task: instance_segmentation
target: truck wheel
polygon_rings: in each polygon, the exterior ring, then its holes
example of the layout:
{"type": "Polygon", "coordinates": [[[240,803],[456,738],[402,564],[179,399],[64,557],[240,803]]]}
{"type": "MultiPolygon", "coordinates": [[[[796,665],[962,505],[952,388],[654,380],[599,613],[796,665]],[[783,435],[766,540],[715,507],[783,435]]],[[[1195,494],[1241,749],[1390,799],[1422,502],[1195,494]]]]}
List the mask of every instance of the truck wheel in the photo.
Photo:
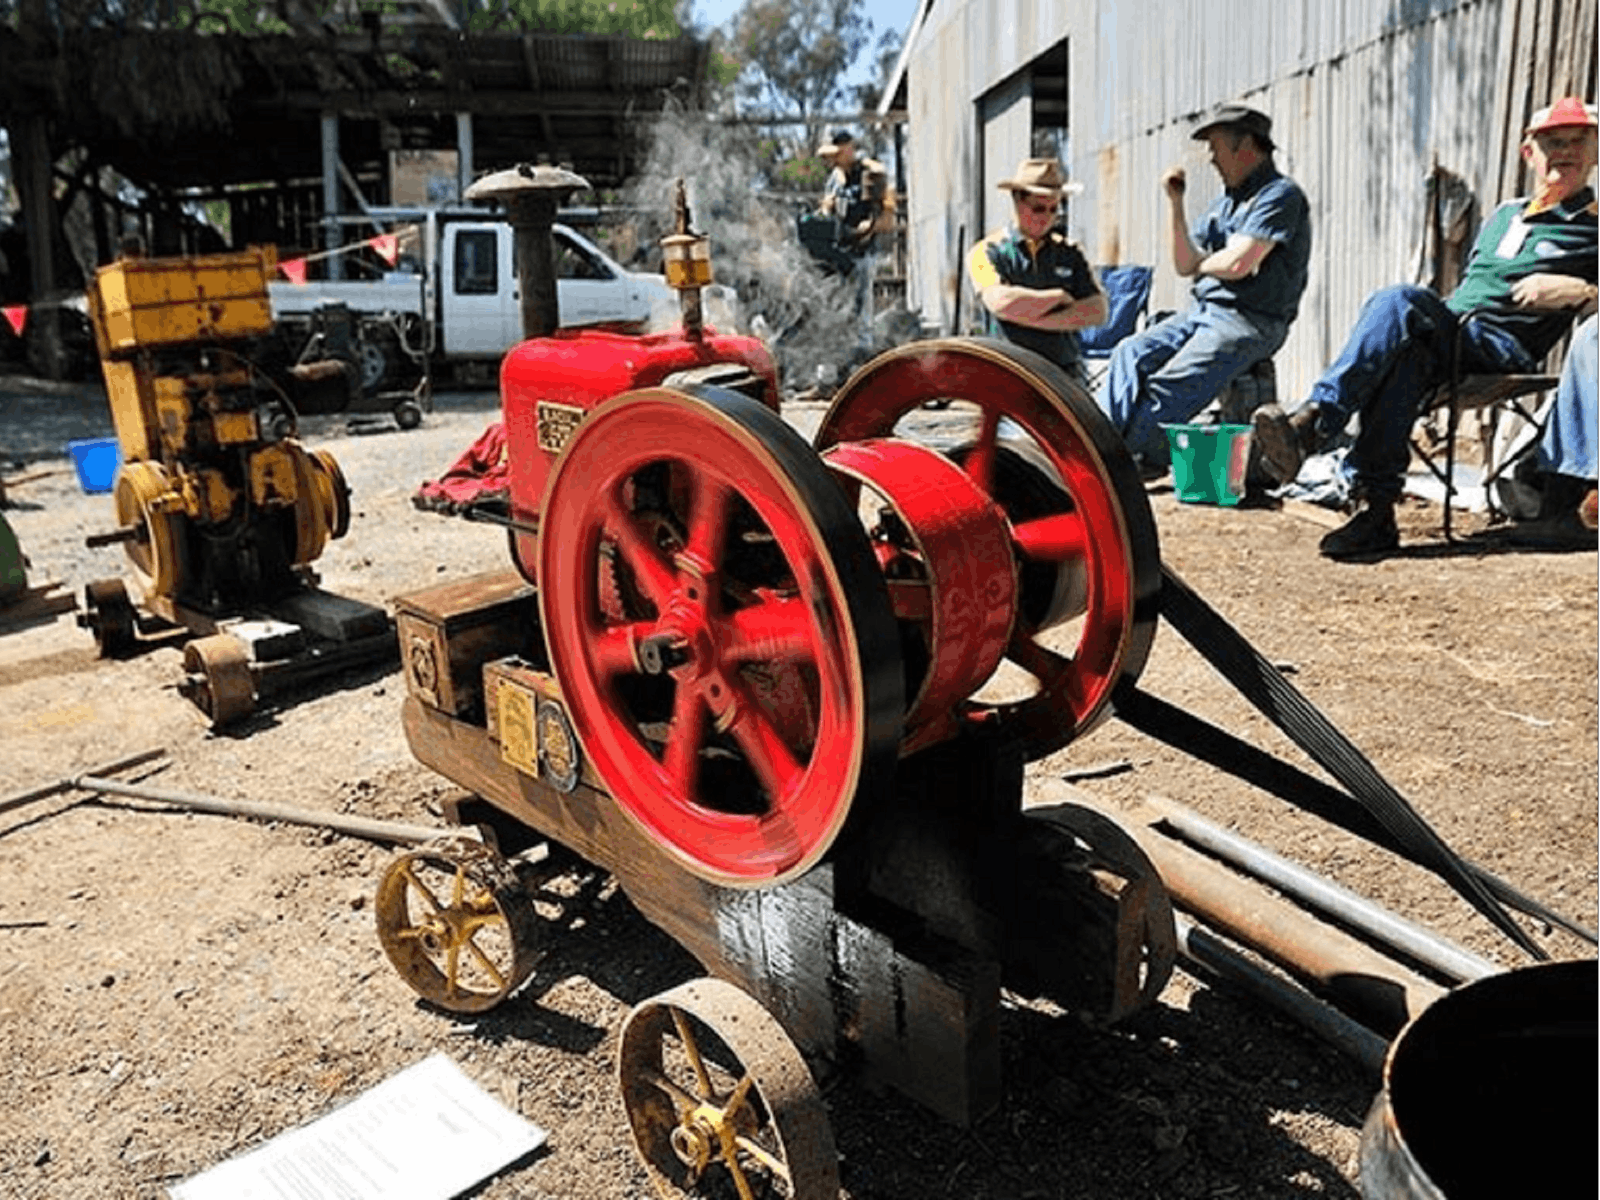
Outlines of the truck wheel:
{"type": "Polygon", "coordinates": [[[381,392],[397,373],[401,358],[399,346],[394,332],[386,328],[367,326],[362,332],[359,353],[359,362],[362,392],[371,395],[381,392]]]}

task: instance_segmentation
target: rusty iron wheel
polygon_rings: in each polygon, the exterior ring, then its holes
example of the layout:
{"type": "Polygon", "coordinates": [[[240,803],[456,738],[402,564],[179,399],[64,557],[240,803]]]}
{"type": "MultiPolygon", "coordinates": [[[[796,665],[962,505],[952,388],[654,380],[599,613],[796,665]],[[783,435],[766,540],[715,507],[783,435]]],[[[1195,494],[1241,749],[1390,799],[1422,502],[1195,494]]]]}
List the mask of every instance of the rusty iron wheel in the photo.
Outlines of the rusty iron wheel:
{"type": "Polygon", "coordinates": [[[538,916],[511,863],[489,847],[471,838],[446,836],[400,854],[385,871],[377,890],[374,907],[379,943],[402,978],[426,1002],[451,1013],[481,1013],[500,1003],[529,977],[538,957],[538,916]]]}
{"type": "Polygon", "coordinates": [[[676,987],[637,1006],[624,1024],[619,1047],[619,1085],[636,1147],[659,1194],[669,1200],[691,1197],[726,1197],[741,1200],[837,1200],[840,1188],[837,1153],[820,1093],[801,1056],[778,1022],[744,991],[719,979],[701,979],[676,987]]]}
{"type": "Polygon", "coordinates": [[[246,646],[238,639],[228,634],[215,634],[189,641],[184,647],[184,668],[188,677],[186,693],[208,717],[213,728],[222,728],[249,715],[255,708],[255,691],[246,646]]]}
{"type": "Polygon", "coordinates": [[[84,623],[90,627],[94,636],[99,657],[108,658],[120,656],[133,648],[136,634],[136,614],[124,584],[120,579],[111,578],[92,581],[86,585],[84,601],[85,612],[84,623]]]}

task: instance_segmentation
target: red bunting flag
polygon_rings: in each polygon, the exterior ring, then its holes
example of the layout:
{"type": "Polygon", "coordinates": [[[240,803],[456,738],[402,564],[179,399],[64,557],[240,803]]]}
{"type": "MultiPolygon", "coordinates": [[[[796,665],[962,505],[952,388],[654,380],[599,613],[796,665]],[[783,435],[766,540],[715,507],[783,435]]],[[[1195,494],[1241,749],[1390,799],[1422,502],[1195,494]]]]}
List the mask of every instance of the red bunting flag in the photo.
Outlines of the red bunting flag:
{"type": "Polygon", "coordinates": [[[28,309],[26,305],[17,305],[13,306],[7,306],[0,310],[18,338],[23,337],[28,315],[28,309]]]}
{"type": "Polygon", "coordinates": [[[307,259],[303,257],[280,261],[278,267],[291,282],[298,285],[304,285],[306,281],[307,259]]]}
{"type": "Polygon", "coordinates": [[[396,264],[399,254],[398,236],[393,234],[380,234],[369,239],[367,244],[392,267],[396,264]]]}

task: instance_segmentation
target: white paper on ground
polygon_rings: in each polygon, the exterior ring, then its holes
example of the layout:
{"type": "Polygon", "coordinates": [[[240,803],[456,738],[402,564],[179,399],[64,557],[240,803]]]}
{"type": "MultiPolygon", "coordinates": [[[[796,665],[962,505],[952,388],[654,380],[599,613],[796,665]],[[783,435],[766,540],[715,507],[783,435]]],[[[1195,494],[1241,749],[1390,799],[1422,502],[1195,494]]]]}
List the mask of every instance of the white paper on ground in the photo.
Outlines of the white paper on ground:
{"type": "Polygon", "coordinates": [[[386,1080],[340,1108],[169,1189],[170,1200],[448,1200],[544,1144],[548,1133],[497,1102],[443,1054],[435,1054],[386,1080]]]}

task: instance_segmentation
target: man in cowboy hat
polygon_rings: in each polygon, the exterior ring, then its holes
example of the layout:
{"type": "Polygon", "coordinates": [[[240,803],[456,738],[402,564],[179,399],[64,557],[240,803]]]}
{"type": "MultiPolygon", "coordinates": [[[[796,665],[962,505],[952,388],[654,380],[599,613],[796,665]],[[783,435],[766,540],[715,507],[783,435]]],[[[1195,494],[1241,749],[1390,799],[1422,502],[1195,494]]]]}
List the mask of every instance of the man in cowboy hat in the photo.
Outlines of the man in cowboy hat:
{"type": "Polygon", "coordinates": [[[894,201],[884,165],[875,160],[858,156],[856,140],[848,130],[838,130],[817,152],[832,165],[817,212],[835,219],[838,227],[837,246],[853,263],[849,275],[855,298],[855,313],[858,323],[858,350],[869,350],[872,343],[872,281],[877,267],[876,235],[893,228],[894,201]]]}
{"type": "Polygon", "coordinates": [[[1022,161],[1011,179],[1002,180],[997,186],[1012,193],[1014,222],[985,236],[968,255],[968,271],[972,284],[999,333],[1010,341],[1040,353],[1083,382],[1084,378],[1077,330],[1102,324],[1108,313],[1107,300],[1079,245],[1068,240],[1055,224],[1062,196],[1072,189],[1058,160],[1035,158],[1022,161]]]}
{"type": "MultiPolygon", "coordinates": [[[[1533,194],[1503,203],[1484,222],[1460,284],[1446,301],[1428,288],[1406,285],[1387,287],[1369,297],[1344,348],[1291,417],[1274,404],[1257,411],[1253,424],[1264,462],[1278,479],[1293,480],[1306,455],[1333,442],[1358,414],[1361,427],[1347,459],[1359,508],[1351,520],[1322,538],[1320,552],[1332,558],[1368,557],[1394,550],[1400,541],[1394,511],[1409,461],[1409,434],[1423,404],[1452,369],[1452,351],[1459,341],[1461,370],[1471,373],[1535,372],[1580,310],[1595,305],[1597,266],[1597,203],[1589,180],[1597,161],[1596,109],[1568,96],[1532,115],[1520,149],[1533,180],[1533,194]]],[[[1575,510],[1593,478],[1592,456],[1574,466],[1549,463],[1555,490],[1544,498],[1575,510]]]]}
{"type": "Polygon", "coordinates": [[[1242,104],[1224,104],[1200,120],[1190,132],[1193,139],[1209,143],[1210,159],[1223,181],[1225,191],[1191,229],[1185,213],[1186,173],[1181,166],[1167,170],[1162,182],[1169,204],[1174,263],[1178,275],[1193,278],[1190,308],[1118,344],[1098,399],[1149,477],[1161,474],[1170,457],[1162,424],[1187,422],[1246,370],[1275,353],[1286,338],[1306,284],[1311,242],[1309,203],[1297,184],[1276,169],[1270,117],[1242,104]]]}

